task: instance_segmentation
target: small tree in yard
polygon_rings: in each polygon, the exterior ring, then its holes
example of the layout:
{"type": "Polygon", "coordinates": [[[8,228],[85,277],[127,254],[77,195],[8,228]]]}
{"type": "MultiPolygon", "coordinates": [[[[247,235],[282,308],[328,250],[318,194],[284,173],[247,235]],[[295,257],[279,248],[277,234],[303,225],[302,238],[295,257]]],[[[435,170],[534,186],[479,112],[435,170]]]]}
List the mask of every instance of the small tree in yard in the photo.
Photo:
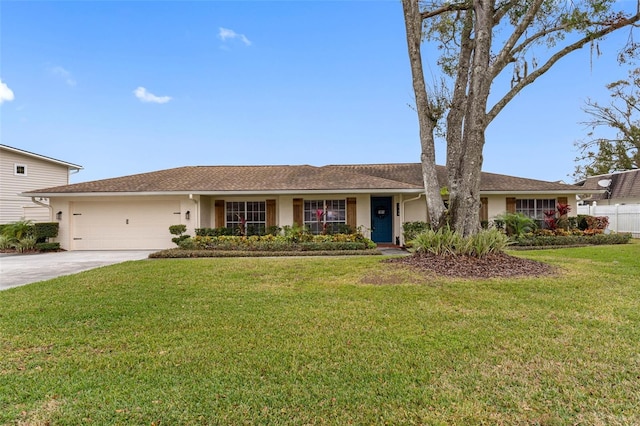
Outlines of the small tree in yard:
{"type": "MultiPolygon", "coordinates": [[[[479,0],[437,1],[402,0],[408,47],[420,133],[422,170],[431,227],[437,228],[443,225],[447,216],[453,229],[463,235],[475,234],[480,228],[479,213],[480,205],[479,188],[486,128],[515,96],[545,73],[562,58],[588,44],[596,45],[598,40],[615,31],[627,27],[634,27],[640,18],[638,11],[628,12],[613,10],[617,2],[610,0],[564,1],[542,0],[479,0]],[[425,83],[421,46],[423,41],[435,43],[441,52],[438,62],[444,77],[442,86],[428,89],[425,83]],[[449,200],[449,211],[445,211],[435,168],[435,138],[438,130],[444,130],[447,146],[447,161],[449,200]],[[512,73],[511,83],[499,89],[498,82],[510,69],[512,73]],[[496,96],[496,103],[489,105],[489,92],[496,96]]],[[[624,54],[634,53],[635,45],[629,45],[624,54]]]]}
{"type": "Polygon", "coordinates": [[[177,237],[173,237],[172,240],[176,245],[180,245],[180,241],[181,242],[191,237],[187,234],[183,234],[185,233],[187,229],[186,225],[182,224],[177,224],[179,225],[171,225],[169,228],[170,233],[173,235],[177,235],[177,237]]]}
{"type": "Polygon", "coordinates": [[[617,170],[640,169],[640,68],[629,72],[629,80],[620,80],[607,85],[612,99],[609,105],[605,105],[589,100],[582,110],[590,116],[590,120],[585,122],[592,130],[588,135],[588,139],[576,142],[575,146],[579,149],[580,154],[575,160],[580,163],[575,169],[574,178],[578,180],[591,176],[611,173],[617,170]],[[615,137],[595,137],[594,130],[602,127],[609,128],[616,132],[615,137]]]}

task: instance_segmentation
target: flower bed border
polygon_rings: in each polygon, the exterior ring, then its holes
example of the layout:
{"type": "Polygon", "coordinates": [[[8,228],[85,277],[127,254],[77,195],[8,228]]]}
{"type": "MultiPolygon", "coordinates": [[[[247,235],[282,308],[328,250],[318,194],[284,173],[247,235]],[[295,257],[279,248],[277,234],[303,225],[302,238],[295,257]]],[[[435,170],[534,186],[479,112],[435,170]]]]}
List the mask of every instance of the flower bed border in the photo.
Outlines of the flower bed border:
{"type": "Polygon", "coordinates": [[[383,255],[378,249],[354,250],[328,250],[306,251],[295,250],[285,251],[260,251],[238,250],[188,250],[177,248],[160,251],[150,254],[149,258],[202,258],[257,257],[282,257],[293,256],[297,257],[304,256],[341,256],[364,255],[383,255]]]}

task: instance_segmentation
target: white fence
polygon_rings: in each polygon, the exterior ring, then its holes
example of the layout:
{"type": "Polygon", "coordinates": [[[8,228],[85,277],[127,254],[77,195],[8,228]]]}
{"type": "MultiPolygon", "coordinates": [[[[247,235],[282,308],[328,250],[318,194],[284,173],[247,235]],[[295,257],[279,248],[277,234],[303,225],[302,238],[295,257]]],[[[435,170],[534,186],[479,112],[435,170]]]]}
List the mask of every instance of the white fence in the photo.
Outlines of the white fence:
{"type": "Polygon", "coordinates": [[[612,231],[624,233],[632,233],[634,238],[640,238],[640,204],[634,204],[632,205],[598,205],[592,206],[586,205],[582,206],[578,206],[577,213],[580,214],[595,216],[606,216],[610,219],[608,228],[612,231]]]}

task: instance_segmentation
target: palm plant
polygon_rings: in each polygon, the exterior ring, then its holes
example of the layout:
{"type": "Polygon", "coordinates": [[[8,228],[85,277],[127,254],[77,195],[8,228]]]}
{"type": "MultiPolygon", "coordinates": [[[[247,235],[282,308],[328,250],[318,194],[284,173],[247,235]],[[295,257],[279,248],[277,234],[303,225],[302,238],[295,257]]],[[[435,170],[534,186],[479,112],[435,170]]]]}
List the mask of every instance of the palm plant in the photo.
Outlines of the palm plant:
{"type": "Polygon", "coordinates": [[[505,213],[505,214],[498,216],[497,219],[504,222],[507,235],[511,237],[519,238],[523,236],[523,235],[536,229],[537,226],[534,220],[522,213],[505,213]]]}

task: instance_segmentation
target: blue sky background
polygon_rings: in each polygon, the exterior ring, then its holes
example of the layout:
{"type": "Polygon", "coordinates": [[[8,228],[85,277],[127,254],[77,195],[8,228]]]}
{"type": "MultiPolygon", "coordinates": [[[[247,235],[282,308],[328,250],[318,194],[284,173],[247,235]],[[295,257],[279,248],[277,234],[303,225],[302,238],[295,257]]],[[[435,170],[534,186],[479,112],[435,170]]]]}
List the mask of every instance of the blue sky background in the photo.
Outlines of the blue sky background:
{"type": "MultiPolygon", "coordinates": [[[[189,165],[328,164],[418,162],[420,152],[417,117],[412,108],[413,96],[401,5],[399,1],[178,1],[4,1],[0,1],[0,78],[6,95],[0,107],[0,143],[84,166],[84,170],[72,177],[72,183],[189,165]]],[[[588,47],[568,57],[518,96],[488,128],[484,171],[547,180],[570,180],[576,154],[573,142],[586,136],[582,107],[587,97],[604,102],[609,99],[604,84],[627,77],[627,70],[615,61],[616,52],[629,36],[628,29],[600,43],[601,57],[591,55],[588,47]]],[[[438,143],[438,162],[444,165],[445,143],[438,143]]],[[[632,8],[635,2],[621,1],[619,5],[632,8]]],[[[436,76],[438,71],[434,64],[429,70],[436,76]]]]}

